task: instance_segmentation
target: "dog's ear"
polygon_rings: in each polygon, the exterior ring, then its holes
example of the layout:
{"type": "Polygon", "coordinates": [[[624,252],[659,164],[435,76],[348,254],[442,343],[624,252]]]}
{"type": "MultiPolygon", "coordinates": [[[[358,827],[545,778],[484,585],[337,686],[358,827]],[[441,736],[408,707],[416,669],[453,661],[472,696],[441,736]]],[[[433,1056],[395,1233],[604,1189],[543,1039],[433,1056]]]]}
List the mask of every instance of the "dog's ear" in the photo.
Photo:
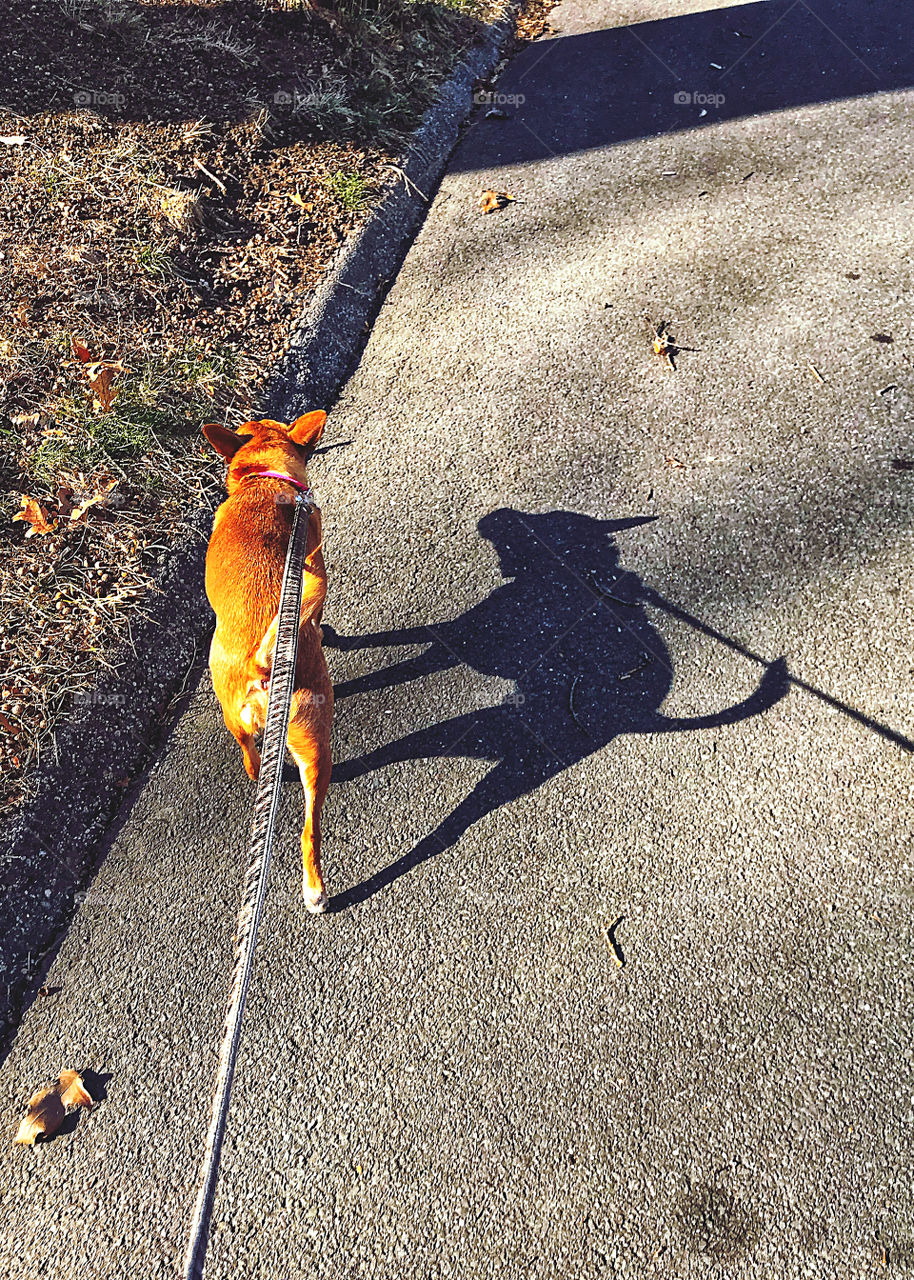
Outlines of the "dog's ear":
{"type": "Polygon", "coordinates": [[[226,462],[230,462],[239,448],[251,440],[252,436],[242,436],[220,424],[210,423],[203,425],[202,431],[206,438],[226,462]]]}
{"type": "Polygon", "coordinates": [[[298,418],[288,427],[288,433],[293,442],[302,447],[313,449],[320,440],[327,417],[326,411],[313,411],[298,418]]]}

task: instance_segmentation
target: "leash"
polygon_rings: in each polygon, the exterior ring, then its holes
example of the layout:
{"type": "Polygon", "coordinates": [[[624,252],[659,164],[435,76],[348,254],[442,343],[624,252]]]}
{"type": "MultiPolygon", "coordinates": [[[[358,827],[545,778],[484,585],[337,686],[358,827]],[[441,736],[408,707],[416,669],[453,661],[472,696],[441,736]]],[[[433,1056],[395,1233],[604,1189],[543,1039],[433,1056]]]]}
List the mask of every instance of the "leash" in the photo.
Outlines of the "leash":
{"type": "Polygon", "coordinates": [[[310,490],[297,493],[279,603],[276,647],[270,683],[260,771],[252,821],[249,858],[235,937],[235,965],[227,1009],[208,1134],[200,1172],[201,1181],[182,1272],[184,1280],[202,1280],[231,1091],[258,930],[264,904],[290,712],[297,655],[307,529],[312,507],[310,490]]]}

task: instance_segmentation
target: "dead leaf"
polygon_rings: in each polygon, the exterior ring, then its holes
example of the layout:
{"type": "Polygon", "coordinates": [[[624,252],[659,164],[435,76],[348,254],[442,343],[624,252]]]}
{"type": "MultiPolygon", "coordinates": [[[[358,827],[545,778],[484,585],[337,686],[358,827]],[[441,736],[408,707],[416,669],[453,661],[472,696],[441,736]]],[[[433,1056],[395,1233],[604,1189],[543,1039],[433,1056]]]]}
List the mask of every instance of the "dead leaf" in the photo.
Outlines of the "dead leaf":
{"type": "Polygon", "coordinates": [[[71,335],[71,346],[73,354],[85,367],[85,373],[90,387],[95,395],[95,406],[105,413],[110,409],[116,397],[117,393],[113,386],[115,374],[124,370],[122,365],[111,361],[103,360],[94,360],[90,351],[80,342],[71,335]]]}
{"type": "Polygon", "coordinates": [[[675,348],[665,336],[655,336],[652,341],[652,347],[655,355],[662,359],[670,368],[674,368],[672,355],[675,348]]]}
{"type": "Polygon", "coordinates": [[[873,341],[884,344],[890,344],[894,343],[894,339],[892,335],[882,332],[881,332],[870,335],[873,341]]]}
{"type": "Polygon", "coordinates": [[[19,734],[20,730],[19,727],[15,725],[2,713],[0,713],[0,725],[5,731],[14,736],[19,734]]]}
{"type": "Polygon", "coordinates": [[[480,206],[485,214],[487,214],[505,207],[508,203],[513,202],[514,197],[504,191],[499,191],[488,189],[481,193],[480,206]]]}
{"type": "Polygon", "coordinates": [[[93,1099],[85,1087],[81,1075],[76,1070],[65,1070],[60,1073],[59,1080],[59,1087],[61,1091],[61,1101],[65,1107],[73,1106],[90,1108],[93,1104],[93,1099]]]}
{"type": "Polygon", "coordinates": [[[74,507],[69,516],[69,520],[75,523],[83,519],[90,508],[104,500],[117,483],[115,478],[99,489],[95,494],[84,500],[74,507]]]}
{"type": "Polygon", "coordinates": [[[27,531],[24,537],[29,538],[38,534],[47,534],[54,531],[56,527],[56,521],[49,521],[46,513],[37,500],[27,495],[21,495],[21,510],[12,517],[13,522],[20,521],[26,522],[31,526],[27,531]]]}
{"type": "Polygon", "coordinates": [[[50,1137],[62,1124],[68,1107],[92,1107],[93,1099],[85,1087],[81,1075],[77,1071],[69,1069],[61,1072],[56,1085],[40,1089],[29,1099],[27,1112],[21,1121],[13,1144],[33,1145],[40,1136],[50,1137]]]}
{"type": "Polygon", "coordinates": [[[104,412],[108,412],[117,396],[117,391],[113,385],[116,373],[123,371],[123,367],[118,364],[111,364],[104,361],[87,367],[86,372],[89,384],[95,394],[97,406],[104,412]]]}
{"type": "Polygon", "coordinates": [[[666,464],[672,468],[686,469],[686,464],[674,456],[666,456],[665,458],[666,464]]]}
{"type": "Polygon", "coordinates": [[[36,1091],[29,1100],[27,1113],[20,1123],[13,1144],[34,1145],[38,1137],[51,1135],[60,1127],[65,1117],[65,1108],[57,1086],[53,1086],[36,1091]]]}
{"type": "Polygon", "coordinates": [[[288,195],[289,200],[298,207],[307,212],[311,212],[313,209],[313,204],[304,201],[297,191],[288,195]]]}
{"type": "Polygon", "coordinates": [[[26,143],[27,139],[25,135],[4,135],[0,137],[0,144],[11,146],[22,146],[26,143]]]}
{"type": "Polygon", "coordinates": [[[71,335],[71,346],[73,354],[84,364],[92,362],[92,355],[86,347],[71,335]]]}

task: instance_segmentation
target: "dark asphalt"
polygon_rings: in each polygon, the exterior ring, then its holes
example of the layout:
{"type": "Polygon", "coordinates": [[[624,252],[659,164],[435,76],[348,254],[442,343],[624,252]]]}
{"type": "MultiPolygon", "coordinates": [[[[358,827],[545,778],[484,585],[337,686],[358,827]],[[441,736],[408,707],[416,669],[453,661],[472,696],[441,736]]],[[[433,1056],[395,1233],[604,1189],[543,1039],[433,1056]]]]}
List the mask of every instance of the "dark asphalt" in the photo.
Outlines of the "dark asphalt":
{"type": "MultiPolygon", "coordinates": [[[[298,899],[300,792],[288,782],[223,1167],[209,1275],[298,1280],[695,1276],[818,1278],[914,1275],[911,804],[914,471],[911,288],[913,42],[900,5],[816,0],[728,6],[569,0],[552,14],[557,37],[523,51],[498,84],[509,119],[478,118],[466,135],[327,429],[339,447],[312,465],[324,515],[338,704],[323,857],[335,912],[315,921],[298,899]],[[684,347],[673,373],[652,354],[645,311],[684,347]],[[492,186],[517,197],[505,211],[482,216],[477,194],[492,186]],[[723,104],[674,103],[681,92],[725,95],[723,104]]],[[[62,1067],[90,1064],[106,1081],[106,1101],[44,1148],[3,1153],[0,1272],[12,1278],[170,1277],[183,1250],[212,1085],[253,792],[204,678],[125,818],[47,978],[57,994],[35,999],[0,1074],[11,1141],[23,1099],[62,1067]]]]}

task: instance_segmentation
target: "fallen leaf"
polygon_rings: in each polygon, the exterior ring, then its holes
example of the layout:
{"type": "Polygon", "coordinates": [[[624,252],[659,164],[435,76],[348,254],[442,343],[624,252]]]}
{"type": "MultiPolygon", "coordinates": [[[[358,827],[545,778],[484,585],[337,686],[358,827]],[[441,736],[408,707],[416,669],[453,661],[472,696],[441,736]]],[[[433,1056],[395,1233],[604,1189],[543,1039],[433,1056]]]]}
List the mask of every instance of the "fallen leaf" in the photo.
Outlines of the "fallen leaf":
{"type": "Polygon", "coordinates": [[[29,1100],[27,1113],[21,1121],[14,1140],[14,1144],[34,1145],[38,1137],[51,1135],[60,1127],[65,1117],[65,1108],[59,1092],[59,1085],[36,1091],[29,1100]]]}
{"type": "Polygon", "coordinates": [[[687,465],[674,456],[666,456],[665,460],[668,466],[675,468],[685,469],[687,465]]]}
{"type": "Polygon", "coordinates": [[[113,385],[116,373],[123,371],[123,366],[103,361],[98,361],[86,366],[85,372],[90,386],[96,397],[96,405],[103,412],[108,412],[117,396],[117,392],[113,385]]]}
{"type": "Polygon", "coordinates": [[[81,343],[71,335],[71,346],[73,354],[84,364],[92,362],[92,356],[88,349],[81,343]]]}
{"type": "Polygon", "coordinates": [[[304,201],[298,192],[289,194],[288,198],[293,204],[307,212],[311,212],[313,209],[313,204],[304,201]]]}
{"type": "Polygon", "coordinates": [[[0,713],[0,726],[7,732],[14,736],[19,734],[20,730],[19,727],[15,725],[2,713],[0,713]]]}
{"type": "Polygon", "coordinates": [[[505,207],[508,203],[513,201],[514,197],[507,192],[488,189],[481,193],[480,206],[485,214],[487,214],[505,207]]]}
{"type": "Polygon", "coordinates": [[[40,1089],[29,1099],[27,1112],[21,1121],[13,1144],[34,1145],[38,1137],[52,1135],[62,1124],[68,1107],[92,1107],[93,1099],[85,1087],[80,1073],[71,1069],[61,1071],[56,1085],[40,1089]]]}
{"type": "Polygon", "coordinates": [[[65,1070],[60,1073],[59,1080],[59,1087],[61,1091],[61,1101],[65,1107],[75,1106],[90,1108],[93,1104],[93,1099],[85,1087],[81,1075],[76,1070],[65,1070]]]}
{"type": "Polygon", "coordinates": [[[879,343],[890,344],[894,342],[894,339],[892,335],[880,332],[871,335],[872,340],[879,343]]]}
{"type": "Polygon", "coordinates": [[[83,519],[90,508],[104,500],[117,483],[116,479],[110,481],[91,496],[75,506],[69,516],[69,520],[75,523],[83,519]]]}
{"type": "Polygon", "coordinates": [[[0,137],[0,144],[11,146],[22,146],[26,143],[27,139],[25,135],[4,135],[0,137]]]}
{"type": "Polygon", "coordinates": [[[27,531],[24,537],[29,538],[38,534],[46,534],[52,532],[56,527],[56,521],[49,521],[46,513],[37,500],[27,495],[21,495],[21,510],[12,517],[13,522],[20,521],[26,522],[31,526],[27,531]]]}
{"type": "Polygon", "coordinates": [[[672,354],[675,349],[673,345],[663,336],[655,336],[652,341],[652,347],[655,355],[662,359],[670,368],[674,368],[672,354]]]}

